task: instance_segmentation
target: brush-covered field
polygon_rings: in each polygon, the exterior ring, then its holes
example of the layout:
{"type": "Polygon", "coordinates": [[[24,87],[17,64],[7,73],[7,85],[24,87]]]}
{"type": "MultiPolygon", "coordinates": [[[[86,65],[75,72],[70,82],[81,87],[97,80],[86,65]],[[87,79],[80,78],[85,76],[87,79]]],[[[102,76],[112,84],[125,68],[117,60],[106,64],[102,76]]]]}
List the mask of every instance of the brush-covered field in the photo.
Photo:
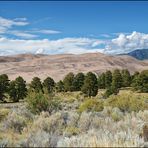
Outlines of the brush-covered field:
{"type": "Polygon", "coordinates": [[[104,99],[103,95],[105,90],[99,90],[97,96],[88,98],[84,96],[81,92],[63,92],[54,94],[52,97],[51,103],[48,111],[43,111],[38,114],[34,114],[28,107],[26,99],[17,103],[0,103],[0,147],[14,146],[15,147],[50,147],[103,147],[148,147],[147,141],[147,137],[146,133],[148,129],[148,93],[143,93],[133,92],[130,88],[120,89],[120,92],[116,95],[112,95],[108,98],[104,99]]]}

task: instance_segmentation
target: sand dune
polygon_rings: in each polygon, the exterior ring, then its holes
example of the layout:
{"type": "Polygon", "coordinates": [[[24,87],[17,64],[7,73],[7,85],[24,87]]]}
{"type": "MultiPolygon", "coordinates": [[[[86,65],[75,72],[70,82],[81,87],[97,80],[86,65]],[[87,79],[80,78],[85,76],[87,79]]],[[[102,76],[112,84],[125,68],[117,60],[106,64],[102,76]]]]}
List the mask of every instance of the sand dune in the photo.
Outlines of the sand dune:
{"type": "Polygon", "coordinates": [[[40,55],[24,54],[12,56],[2,57],[0,57],[0,74],[4,73],[9,75],[10,79],[15,79],[18,75],[23,76],[26,81],[30,82],[33,77],[37,76],[41,78],[42,79],[47,78],[45,77],[50,76],[52,77],[57,81],[61,79],[69,72],[75,72],[73,73],[83,72],[85,73],[89,71],[92,71],[96,73],[100,73],[107,70],[112,70],[116,68],[123,69],[123,68],[127,68],[132,73],[136,71],[140,71],[146,69],[148,69],[148,62],[147,60],[143,61],[140,61],[136,59],[126,55],[116,56],[111,56],[99,53],[87,53],[85,54],[75,55],[71,54],[51,55],[40,55]]]}

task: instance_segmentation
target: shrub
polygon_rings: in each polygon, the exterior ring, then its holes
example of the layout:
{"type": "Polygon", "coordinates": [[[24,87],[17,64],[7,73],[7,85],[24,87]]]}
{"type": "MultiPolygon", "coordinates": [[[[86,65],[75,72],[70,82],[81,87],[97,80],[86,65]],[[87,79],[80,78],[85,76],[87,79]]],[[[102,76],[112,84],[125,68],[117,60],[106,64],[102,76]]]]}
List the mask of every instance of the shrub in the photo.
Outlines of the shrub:
{"type": "Polygon", "coordinates": [[[78,135],[80,133],[80,129],[76,127],[72,126],[70,126],[66,127],[66,129],[64,131],[64,136],[68,136],[69,137],[73,135],[78,135]]]}
{"type": "Polygon", "coordinates": [[[41,130],[37,130],[36,132],[32,133],[29,134],[27,138],[23,140],[18,143],[19,147],[49,147],[50,145],[50,141],[52,137],[52,135],[50,135],[50,134],[46,132],[41,130]]]}
{"type": "Polygon", "coordinates": [[[142,139],[137,136],[139,135],[131,133],[130,132],[132,132],[129,128],[129,132],[127,132],[127,133],[123,131],[113,132],[108,131],[110,130],[105,130],[100,128],[100,129],[96,131],[95,129],[90,130],[86,133],[70,137],[63,137],[58,141],[57,146],[58,147],[139,147],[144,143],[142,139]],[[130,139],[129,136],[126,135],[130,135],[130,139]]]}
{"type": "Polygon", "coordinates": [[[10,110],[8,109],[2,108],[4,109],[0,109],[0,121],[4,120],[7,116],[9,114],[10,110]]]}
{"type": "Polygon", "coordinates": [[[0,139],[0,146],[1,148],[6,147],[8,147],[9,143],[8,139],[0,139]]]}
{"type": "Polygon", "coordinates": [[[61,134],[63,130],[65,128],[64,124],[65,126],[65,120],[64,122],[63,116],[62,114],[58,112],[53,114],[50,117],[49,113],[46,112],[47,113],[45,116],[45,112],[44,112],[41,113],[41,114],[37,116],[36,120],[34,120],[34,122],[30,125],[28,127],[29,133],[35,132],[40,129],[41,130],[51,134],[61,134]]]}
{"type": "Polygon", "coordinates": [[[7,117],[3,122],[3,125],[4,129],[11,129],[16,132],[21,133],[21,132],[23,129],[27,124],[27,120],[23,117],[19,115],[13,111],[14,112],[9,113],[7,117]]]}
{"type": "Polygon", "coordinates": [[[49,108],[49,99],[47,95],[40,91],[41,92],[34,92],[30,91],[27,96],[27,99],[26,99],[28,107],[33,113],[38,113],[42,111],[47,111],[49,108]]]}
{"type": "Polygon", "coordinates": [[[147,108],[148,108],[148,104],[144,102],[144,99],[140,98],[137,96],[133,94],[128,94],[130,95],[124,94],[120,95],[112,96],[107,100],[107,106],[118,107],[121,111],[125,112],[128,111],[126,112],[131,112],[133,111],[138,112],[139,110],[143,110],[147,108]]]}
{"type": "Polygon", "coordinates": [[[49,102],[49,112],[54,112],[52,111],[56,112],[62,109],[61,100],[59,97],[53,97],[52,99],[52,96],[49,102]]]}
{"type": "Polygon", "coordinates": [[[69,112],[68,111],[67,121],[66,119],[67,126],[73,127],[78,125],[77,124],[79,119],[79,114],[75,112],[71,112],[73,111],[69,112]]]}
{"type": "Polygon", "coordinates": [[[78,125],[79,129],[83,132],[85,132],[89,129],[90,123],[91,122],[90,118],[92,114],[91,112],[87,113],[88,112],[82,112],[82,113],[79,120],[78,125]]]}
{"type": "Polygon", "coordinates": [[[78,110],[78,112],[82,113],[84,111],[89,111],[87,112],[91,111],[95,111],[98,112],[103,110],[103,102],[99,100],[93,99],[89,99],[85,101],[80,105],[80,106],[78,110]]]}
{"type": "Polygon", "coordinates": [[[122,119],[123,118],[123,114],[118,108],[114,108],[111,114],[111,116],[114,121],[118,121],[122,119]]]}

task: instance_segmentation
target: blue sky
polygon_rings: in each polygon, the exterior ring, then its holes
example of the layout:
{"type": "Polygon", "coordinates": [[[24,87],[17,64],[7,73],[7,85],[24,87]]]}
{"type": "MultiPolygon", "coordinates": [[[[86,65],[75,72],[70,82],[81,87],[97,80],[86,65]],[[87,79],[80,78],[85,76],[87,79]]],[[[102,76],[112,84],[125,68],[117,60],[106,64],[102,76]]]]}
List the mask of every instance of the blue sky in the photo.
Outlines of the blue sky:
{"type": "MultiPolygon", "coordinates": [[[[78,2],[80,1],[71,2],[73,1],[67,2],[53,2],[48,1],[46,2],[21,2],[15,1],[17,2],[0,1],[0,54],[10,54],[14,51],[18,53],[25,52],[32,52],[59,53],[75,53],[77,48],[78,53],[99,51],[100,52],[111,53],[111,54],[131,51],[137,48],[147,48],[147,37],[148,29],[147,31],[148,21],[147,17],[148,15],[148,2],[121,2],[123,1],[115,2],[90,2],[86,1],[78,2]],[[23,48],[29,48],[25,50],[13,49],[4,45],[10,43],[15,43],[14,47],[19,41],[19,46],[22,41],[37,43],[42,41],[45,45],[44,41],[49,43],[44,46],[34,47],[33,46],[31,50],[31,45],[23,48]],[[140,38],[140,42],[136,43],[140,38]]],[[[24,43],[21,44],[24,46],[24,43]]]]}

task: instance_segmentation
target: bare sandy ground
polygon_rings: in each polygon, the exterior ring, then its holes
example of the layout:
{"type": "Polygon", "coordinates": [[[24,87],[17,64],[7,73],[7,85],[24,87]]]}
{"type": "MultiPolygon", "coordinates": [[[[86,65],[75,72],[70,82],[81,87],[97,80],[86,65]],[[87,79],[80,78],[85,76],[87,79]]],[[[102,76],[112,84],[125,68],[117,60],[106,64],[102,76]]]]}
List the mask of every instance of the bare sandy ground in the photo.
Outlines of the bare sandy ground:
{"type": "Polygon", "coordinates": [[[88,53],[86,54],[75,55],[71,54],[51,55],[40,55],[24,54],[12,56],[2,57],[0,57],[0,74],[8,74],[8,75],[10,79],[14,79],[18,76],[22,76],[27,82],[30,82],[33,77],[37,76],[41,78],[42,80],[48,76],[52,77],[56,81],[63,79],[63,78],[68,72],[72,72],[76,73],[81,72],[87,73],[85,72],[91,71],[99,74],[99,73],[103,72],[107,70],[112,70],[117,68],[121,69],[125,69],[126,68],[132,73],[136,71],[141,71],[147,69],[148,69],[148,60],[142,61],[140,61],[136,59],[129,56],[124,55],[120,56],[111,56],[99,53],[88,53]]]}

